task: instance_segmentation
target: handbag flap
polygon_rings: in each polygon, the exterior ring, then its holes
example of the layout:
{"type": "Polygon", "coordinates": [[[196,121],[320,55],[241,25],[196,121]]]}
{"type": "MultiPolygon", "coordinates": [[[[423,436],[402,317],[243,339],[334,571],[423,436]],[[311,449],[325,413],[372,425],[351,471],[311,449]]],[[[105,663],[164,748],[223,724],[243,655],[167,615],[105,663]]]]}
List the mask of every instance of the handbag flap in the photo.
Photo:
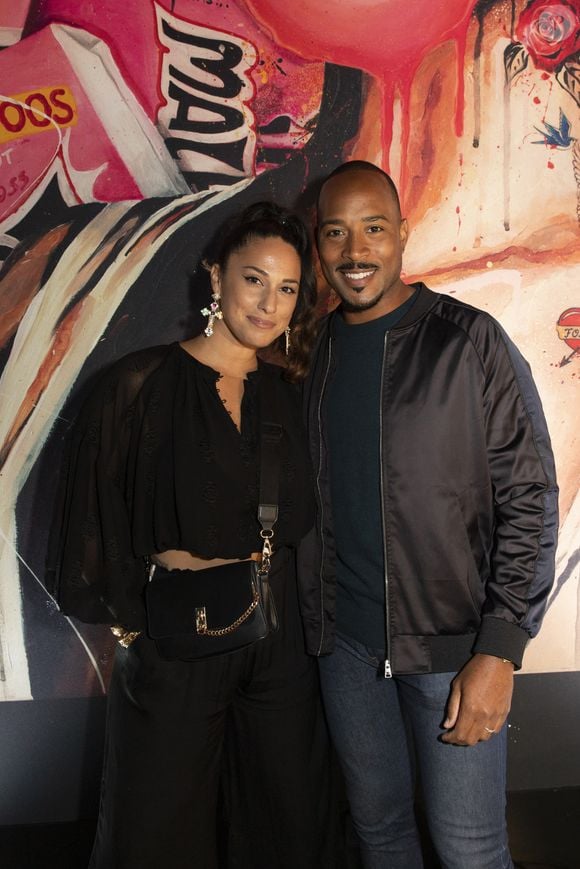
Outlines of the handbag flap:
{"type": "Polygon", "coordinates": [[[254,561],[241,561],[196,571],[184,570],[163,571],[158,568],[151,581],[147,583],[145,591],[149,636],[154,639],[196,633],[196,610],[203,607],[208,629],[217,630],[231,626],[250,606],[257,591],[257,567],[254,561]]]}

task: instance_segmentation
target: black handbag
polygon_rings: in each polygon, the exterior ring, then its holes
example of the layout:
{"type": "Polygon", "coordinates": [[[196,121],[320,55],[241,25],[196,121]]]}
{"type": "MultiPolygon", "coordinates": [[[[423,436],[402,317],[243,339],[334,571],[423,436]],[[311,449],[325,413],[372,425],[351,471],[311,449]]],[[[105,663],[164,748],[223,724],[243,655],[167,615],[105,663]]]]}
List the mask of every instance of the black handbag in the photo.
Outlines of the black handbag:
{"type": "Polygon", "coordinates": [[[282,431],[280,424],[262,422],[260,442],[260,499],[258,515],[263,543],[260,563],[250,560],[230,563],[201,570],[170,570],[151,564],[145,594],[149,638],[155,641],[159,655],[166,660],[193,660],[236,651],[264,638],[278,627],[276,608],[269,584],[274,526],[278,516],[279,448],[282,431]]]}

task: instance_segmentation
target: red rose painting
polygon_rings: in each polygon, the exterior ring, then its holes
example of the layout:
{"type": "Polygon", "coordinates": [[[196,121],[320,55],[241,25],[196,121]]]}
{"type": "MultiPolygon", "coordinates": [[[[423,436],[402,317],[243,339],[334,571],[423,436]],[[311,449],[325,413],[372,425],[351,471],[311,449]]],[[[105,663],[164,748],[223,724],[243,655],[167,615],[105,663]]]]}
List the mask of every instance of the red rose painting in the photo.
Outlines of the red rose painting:
{"type": "Polygon", "coordinates": [[[528,51],[535,66],[548,72],[553,72],[563,65],[568,58],[580,50],[580,0],[562,0],[562,2],[549,2],[549,0],[531,0],[520,16],[515,34],[528,51]]]}

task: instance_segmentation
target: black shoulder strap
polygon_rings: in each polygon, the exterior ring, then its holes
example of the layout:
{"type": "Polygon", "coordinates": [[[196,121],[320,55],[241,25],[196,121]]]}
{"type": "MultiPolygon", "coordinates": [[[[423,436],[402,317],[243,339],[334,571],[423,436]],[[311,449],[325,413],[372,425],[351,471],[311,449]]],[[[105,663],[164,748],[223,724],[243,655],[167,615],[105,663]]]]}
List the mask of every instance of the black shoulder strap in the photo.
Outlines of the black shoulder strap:
{"type": "Polygon", "coordinates": [[[280,460],[279,455],[279,447],[282,434],[282,426],[276,423],[262,421],[261,426],[260,451],[260,491],[258,513],[258,518],[263,530],[271,532],[278,517],[279,483],[280,460]]]}
{"type": "Polygon", "coordinates": [[[272,537],[272,529],[278,517],[280,462],[279,449],[283,431],[282,426],[274,420],[279,419],[278,406],[279,397],[278,386],[273,375],[268,371],[264,371],[260,379],[259,407],[260,411],[260,485],[258,518],[263,531],[267,532],[268,537],[272,537]]]}

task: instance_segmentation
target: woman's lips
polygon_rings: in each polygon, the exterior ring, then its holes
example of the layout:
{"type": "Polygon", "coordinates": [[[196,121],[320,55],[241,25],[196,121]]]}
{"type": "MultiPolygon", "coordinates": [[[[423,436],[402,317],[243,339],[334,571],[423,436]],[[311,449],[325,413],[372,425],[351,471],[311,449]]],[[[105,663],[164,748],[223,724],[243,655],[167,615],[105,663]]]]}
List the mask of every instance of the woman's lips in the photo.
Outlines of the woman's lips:
{"type": "Polygon", "coordinates": [[[271,329],[276,325],[273,321],[266,320],[253,316],[248,316],[248,320],[255,326],[258,328],[266,330],[271,329]]]}

